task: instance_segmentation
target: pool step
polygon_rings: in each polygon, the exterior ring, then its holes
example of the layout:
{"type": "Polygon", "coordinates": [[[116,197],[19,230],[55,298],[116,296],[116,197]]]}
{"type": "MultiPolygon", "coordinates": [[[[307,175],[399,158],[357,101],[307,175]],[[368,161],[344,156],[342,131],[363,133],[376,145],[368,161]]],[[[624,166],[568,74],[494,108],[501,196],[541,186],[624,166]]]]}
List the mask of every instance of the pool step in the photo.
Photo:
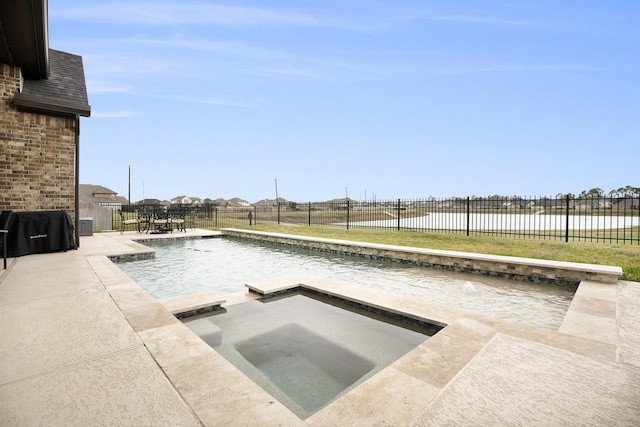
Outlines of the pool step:
{"type": "Polygon", "coordinates": [[[177,318],[181,319],[198,315],[220,309],[221,304],[227,301],[226,299],[222,299],[216,294],[212,292],[203,292],[192,294],[179,296],[162,299],[159,302],[163,304],[167,310],[177,318]]]}

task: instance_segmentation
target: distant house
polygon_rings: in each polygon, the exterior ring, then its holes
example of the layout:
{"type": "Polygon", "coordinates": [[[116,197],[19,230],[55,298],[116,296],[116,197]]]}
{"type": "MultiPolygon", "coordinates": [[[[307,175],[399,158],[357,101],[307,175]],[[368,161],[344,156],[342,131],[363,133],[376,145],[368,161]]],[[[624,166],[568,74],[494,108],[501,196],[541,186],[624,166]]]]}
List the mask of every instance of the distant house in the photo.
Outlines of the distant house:
{"type": "MultiPolygon", "coordinates": [[[[444,210],[455,209],[466,209],[466,201],[462,201],[453,199],[451,200],[445,200],[436,202],[436,208],[444,210]]],[[[472,204],[472,208],[480,208],[484,206],[480,203],[475,203],[477,204],[472,204]]]]}
{"type": "Polygon", "coordinates": [[[114,211],[121,210],[123,205],[127,205],[128,203],[127,199],[117,195],[117,193],[103,186],[97,185],[80,184],[79,189],[79,199],[82,201],[95,204],[112,209],[114,211]]]}
{"type": "Polygon", "coordinates": [[[177,196],[170,200],[171,205],[172,204],[187,205],[198,205],[202,203],[201,199],[197,197],[191,197],[183,195],[184,196],[177,196]]]}
{"type": "Polygon", "coordinates": [[[234,198],[227,200],[225,204],[226,206],[237,207],[250,207],[251,205],[248,201],[241,199],[237,198],[234,198]]]}
{"type": "Polygon", "coordinates": [[[192,203],[192,199],[190,197],[183,195],[182,196],[178,196],[171,199],[170,202],[172,204],[190,204],[192,203]]]}
{"type": "Polygon", "coordinates": [[[625,197],[617,199],[612,205],[612,209],[618,210],[624,210],[628,209],[633,210],[638,210],[640,207],[640,198],[625,197]]]}
{"type": "MultiPolygon", "coordinates": [[[[562,210],[566,209],[567,205],[566,199],[562,198],[557,198],[553,199],[547,198],[543,198],[538,201],[537,206],[538,208],[548,210],[562,210]]],[[[569,209],[575,209],[575,201],[570,199],[569,204],[569,209]]]]}
{"type": "Polygon", "coordinates": [[[284,205],[285,204],[285,200],[283,198],[279,198],[279,200],[274,199],[270,199],[266,198],[268,199],[263,199],[259,201],[254,203],[253,205],[257,207],[274,207],[278,206],[278,200],[280,205],[284,205]]]}
{"type": "Polygon", "coordinates": [[[593,199],[577,200],[575,203],[575,209],[580,210],[606,209],[612,209],[612,204],[610,200],[603,199],[597,198],[591,198],[593,199]]]}
{"type": "Polygon", "coordinates": [[[162,202],[158,199],[148,198],[149,199],[145,199],[135,202],[136,203],[132,203],[137,206],[157,206],[161,205],[162,202]]]}

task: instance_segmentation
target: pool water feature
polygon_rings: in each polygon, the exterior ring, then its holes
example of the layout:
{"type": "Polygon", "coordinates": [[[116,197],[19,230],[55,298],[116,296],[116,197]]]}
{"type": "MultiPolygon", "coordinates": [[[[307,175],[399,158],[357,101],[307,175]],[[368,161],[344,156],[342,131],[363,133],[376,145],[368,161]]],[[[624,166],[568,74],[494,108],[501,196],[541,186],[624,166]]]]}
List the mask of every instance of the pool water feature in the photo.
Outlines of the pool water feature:
{"type": "Polygon", "coordinates": [[[244,284],[299,273],[306,273],[317,276],[336,279],[416,299],[475,312],[488,316],[555,330],[560,327],[575,291],[572,287],[522,282],[493,277],[460,273],[389,261],[385,261],[233,238],[211,238],[207,239],[167,239],[143,243],[156,250],[155,258],[132,262],[122,262],[117,265],[154,297],[161,298],[211,291],[223,295],[245,291],[244,284]]]}
{"type": "Polygon", "coordinates": [[[439,328],[427,328],[417,325],[412,330],[384,321],[383,317],[372,314],[364,315],[355,308],[305,292],[300,292],[275,298],[256,300],[228,306],[222,313],[185,322],[187,326],[246,375],[303,420],[386,367],[423,342],[439,328]]]}

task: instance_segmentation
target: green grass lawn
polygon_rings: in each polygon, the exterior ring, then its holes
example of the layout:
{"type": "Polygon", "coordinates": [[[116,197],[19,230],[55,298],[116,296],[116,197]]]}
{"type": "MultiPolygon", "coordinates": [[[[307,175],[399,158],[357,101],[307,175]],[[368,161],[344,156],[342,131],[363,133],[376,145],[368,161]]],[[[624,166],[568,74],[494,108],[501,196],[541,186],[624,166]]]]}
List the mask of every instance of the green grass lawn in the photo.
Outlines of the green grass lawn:
{"type": "Polygon", "coordinates": [[[389,230],[349,229],[315,226],[292,226],[267,223],[263,223],[250,227],[234,227],[270,232],[365,242],[434,249],[541,259],[618,266],[623,269],[623,280],[640,281],[640,245],[595,243],[585,242],[564,242],[556,240],[525,239],[485,236],[469,236],[458,234],[435,233],[389,230]]]}

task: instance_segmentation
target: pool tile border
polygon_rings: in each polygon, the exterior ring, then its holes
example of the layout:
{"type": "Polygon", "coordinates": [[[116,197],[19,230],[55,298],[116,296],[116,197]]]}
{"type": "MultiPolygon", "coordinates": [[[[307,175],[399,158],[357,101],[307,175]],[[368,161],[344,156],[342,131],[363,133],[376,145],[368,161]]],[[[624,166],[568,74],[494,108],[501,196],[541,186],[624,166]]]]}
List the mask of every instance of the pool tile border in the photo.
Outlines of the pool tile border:
{"type": "Polygon", "coordinates": [[[151,259],[155,258],[155,251],[151,251],[149,252],[145,252],[133,253],[117,255],[108,255],[108,258],[113,262],[127,262],[144,260],[151,259]]]}
{"type": "Polygon", "coordinates": [[[512,280],[568,286],[577,286],[581,281],[586,280],[612,284],[616,284],[622,273],[621,267],[567,262],[552,261],[535,259],[427,249],[318,238],[226,228],[221,230],[225,236],[263,241],[279,244],[342,254],[354,255],[375,259],[414,264],[439,269],[506,278],[512,280]]]}

